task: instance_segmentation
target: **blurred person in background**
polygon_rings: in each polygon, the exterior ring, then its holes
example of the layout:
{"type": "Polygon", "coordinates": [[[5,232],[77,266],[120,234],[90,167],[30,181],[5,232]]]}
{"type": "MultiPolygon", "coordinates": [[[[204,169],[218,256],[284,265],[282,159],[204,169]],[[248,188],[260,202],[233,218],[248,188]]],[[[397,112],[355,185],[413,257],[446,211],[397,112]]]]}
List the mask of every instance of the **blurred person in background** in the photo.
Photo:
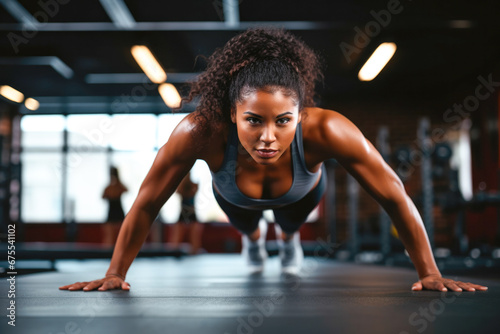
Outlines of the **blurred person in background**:
{"type": "Polygon", "coordinates": [[[108,214],[107,219],[104,225],[104,239],[103,243],[107,246],[112,246],[115,244],[121,224],[124,220],[125,216],[121,201],[121,197],[123,193],[127,192],[127,189],[120,180],[118,168],[114,167],[110,167],[110,183],[105,189],[102,196],[108,203],[108,214]]]}
{"type": "Polygon", "coordinates": [[[190,173],[188,173],[181,182],[176,191],[181,197],[181,210],[178,221],[173,227],[172,239],[171,240],[173,248],[177,250],[180,248],[180,244],[184,239],[185,232],[188,230],[190,247],[189,254],[193,255],[199,252],[201,245],[201,235],[203,226],[197,220],[194,202],[195,196],[198,190],[198,184],[191,182],[190,173]]]}

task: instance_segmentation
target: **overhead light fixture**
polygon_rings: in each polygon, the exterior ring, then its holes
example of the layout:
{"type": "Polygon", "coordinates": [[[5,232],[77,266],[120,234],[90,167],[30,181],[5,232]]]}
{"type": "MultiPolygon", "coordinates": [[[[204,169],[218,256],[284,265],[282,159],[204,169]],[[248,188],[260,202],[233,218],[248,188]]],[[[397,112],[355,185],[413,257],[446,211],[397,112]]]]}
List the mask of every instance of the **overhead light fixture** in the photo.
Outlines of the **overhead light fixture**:
{"type": "Polygon", "coordinates": [[[166,105],[170,108],[176,108],[180,107],[181,103],[181,98],[175,86],[169,83],[164,83],[159,86],[159,92],[166,105]]]}
{"type": "Polygon", "coordinates": [[[467,20],[452,20],[449,22],[449,26],[452,28],[457,29],[466,29],[471,28],[475,25],[473,21],[467,20]]]}
{"type": "Polygon", "coordinates": [[[167,75],[151,52],[146,46],[141,45],[137,45],[132,47],[131,51],[134,58],[144,72],[151,81],[158,84],[162,83],[166,81],[167,75]]]}
{"type": "Polygon", "coordinates": [[[27,98],[25,101],[25,107],[30,110],[34,111],[38,109],[40,105],[40,103],[36,100],[32,98],[27,98]]]}
{"type": "Polygon", "coordinates": [[[382,43],[373,53],[367,61],[363,66],[359,72],[358,76],[359,80],[364,81],[370,81],[374,79],[380,72],[390,60],[394,54],[396,50],[396,44],[391,42],[387,43],[382,43]]]}
{"type": "Polygon", "coordinates": [[[20,103],[24,100],[24,95],[19,91],[7,85],[2,85],[4,86],[0,86],[0,95],[1,95],[10,100],[15,102],[20,103]]]}

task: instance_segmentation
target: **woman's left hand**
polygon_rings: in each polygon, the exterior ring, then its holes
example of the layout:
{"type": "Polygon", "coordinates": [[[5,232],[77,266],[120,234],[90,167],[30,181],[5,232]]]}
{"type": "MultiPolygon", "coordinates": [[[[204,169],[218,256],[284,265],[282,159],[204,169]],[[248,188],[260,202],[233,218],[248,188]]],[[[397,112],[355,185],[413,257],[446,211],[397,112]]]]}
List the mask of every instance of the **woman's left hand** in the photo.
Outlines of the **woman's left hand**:
{"type": "Polygon", "coordinates": [[[485,291],[488,289],[487,287],[467,282],[456,281],[451,279],[444,278],[438,275],[430,275],[420,279],[420,280],[412,285],[412,290],[415,291],[427,290],[448,291],[448,290],[457,292],[466,291],[485,291]]]}

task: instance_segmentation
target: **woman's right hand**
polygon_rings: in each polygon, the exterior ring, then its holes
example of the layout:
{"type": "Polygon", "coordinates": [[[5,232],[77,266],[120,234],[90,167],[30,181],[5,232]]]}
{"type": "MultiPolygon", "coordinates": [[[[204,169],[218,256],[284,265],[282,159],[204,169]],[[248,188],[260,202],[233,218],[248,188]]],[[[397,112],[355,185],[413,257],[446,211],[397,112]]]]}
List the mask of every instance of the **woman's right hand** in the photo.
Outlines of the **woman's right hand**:
{"type": "Polygon", "coordinates": [[[108,275],[101,279],[96,280],[87,282],[78,282],[71,284],[59,287],[60,290],[64,290],[77,291],[77,290],[90,291],[97,289],[99,291],[113,290],[114,289],[130,290],[130,284],[126,282],[123,278],[113,275],[108,275]]]}

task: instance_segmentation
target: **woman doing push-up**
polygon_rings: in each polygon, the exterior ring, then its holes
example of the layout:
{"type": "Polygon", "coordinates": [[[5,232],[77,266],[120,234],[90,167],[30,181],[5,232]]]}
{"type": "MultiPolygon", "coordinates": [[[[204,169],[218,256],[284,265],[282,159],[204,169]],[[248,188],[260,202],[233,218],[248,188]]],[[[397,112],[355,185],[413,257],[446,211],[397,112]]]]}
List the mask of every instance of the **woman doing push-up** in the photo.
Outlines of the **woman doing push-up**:
{"type": "Polygon", "coordinates": [[[192,85],[188,100],[200,98],[196,110],[184,118],[176,128],[167,143],[160,149],[120,230],[109,268],[104,278],[88,282],[80,282],[60,287],[66,290],[90,290],[131,289],[125,281],[127,271],[147,237],[152,223],[163,205],[171,196],[197,159],[205,160],[212,173],[215,198],[232,223],[243,235],[243,252],[250,266],[261,271],[267,256],[264,245],[265,232],[258,227],[263,209],[272,209],[279,229],[278,244],[283,271],[298,273],[303,256],[298,230],[321,199],[326,185],[325,160],[336,159],[384,208],[390,216],[407,251],[418,273],[419,281],[413,284],[412,290],[466,291],[487,290],[483,286],[443,278],[437,268],[421,218],[414,204],[406,193],[401,181],[373,146],[353,123],[335,111],[318,108],[314,105],[315,83],[322,77],[317,55],[301,41],[286,31],[274,29],[251,29],[234,37],[210,57],[207,68],[192,85]]]}

